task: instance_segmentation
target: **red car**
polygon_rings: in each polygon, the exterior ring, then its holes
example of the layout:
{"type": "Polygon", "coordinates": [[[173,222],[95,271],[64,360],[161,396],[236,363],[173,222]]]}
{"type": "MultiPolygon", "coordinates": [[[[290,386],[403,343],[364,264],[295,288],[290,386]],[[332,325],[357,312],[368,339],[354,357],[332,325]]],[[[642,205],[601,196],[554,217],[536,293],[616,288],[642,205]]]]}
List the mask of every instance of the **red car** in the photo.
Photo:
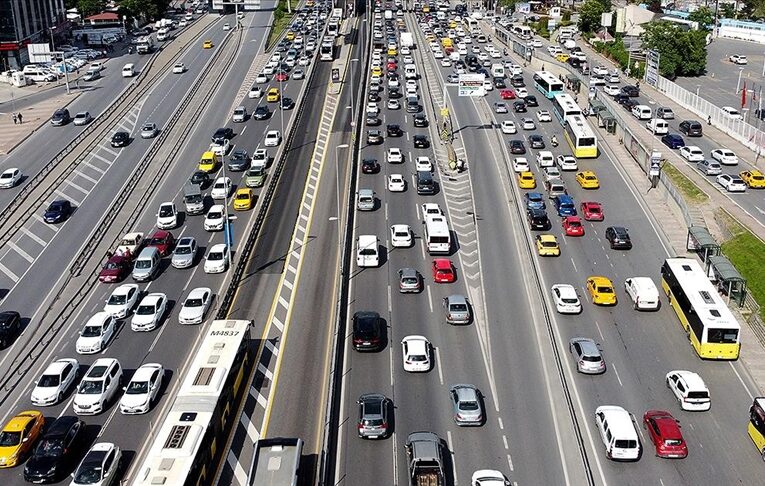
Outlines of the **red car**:
{"type": "Polygon", "coordinates": [[[449,259],[440,258],[434,260],[432,264],[432,271],[434,282],[439,283],[453,283],[456,279],[456,274],[455,269],[452,263],[449,259]]]}
{"type": "Polygon", "coordinates": [[[147,247],[157,247],[162,257],[170,254],[173,248],[175,242],[174,237],[169,231],[159,230],[150,236],[147,247]]]}
{"type": "Polygon", "coordinates": [[[397,64],[394,62],[389,61],[387,64],[387,70],[389,71],[393,71],[397,70],[397,64]]]}
{"type": "Polygon", "coordinates": [[[562,227],[566,236],[584,236],[584,227],[582,226],[580,218],[577,216],[568,216],[562,219],[562,227]]]}
{"type": "Polygon", "coordinates": [[[288,80],[288,75],[286,72],[282,71],[281,71],[276,74],[275,79],[278,82],[284,82],[288,80]]]}
{"type": "Polygon", "coordinates": [[[132,271],[131,260],[121,255],[112,255],[102,268],[99,274],[99,281],[106,283],[112,283],[121,281],[132,271]]]}
{"type": "Polygon", "coordinates": [[[663,458],[685,458],[688,454],[687,444],[684,440],[681,432],[679,423],[669,412],[656,410],[650,410],[644,413],[644,426],[655,446],[656,456],[663,458]]]}
{"type": "Polygon", "coordinates": [[[511,89],[503,89],[501,90],[500,91],[500,95],[503,100],[513,99],[517,98],[515,92],[511,89]]]}
{"type": "Polygon", "coordinates": [[[597,202],[581,202],[580,208],[585,220],[590,221],[604,221],[604,215],[601,204],[597,202]]]}

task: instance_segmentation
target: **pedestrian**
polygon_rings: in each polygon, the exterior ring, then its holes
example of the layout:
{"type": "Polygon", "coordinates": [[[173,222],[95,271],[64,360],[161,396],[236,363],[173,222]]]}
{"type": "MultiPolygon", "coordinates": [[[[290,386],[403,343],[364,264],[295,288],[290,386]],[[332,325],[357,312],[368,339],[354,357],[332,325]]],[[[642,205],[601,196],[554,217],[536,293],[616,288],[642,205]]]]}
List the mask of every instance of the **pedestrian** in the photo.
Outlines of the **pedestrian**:
{"type": "Polygon", "coordinates": [[[80,70],[78,66],[76,69],[76,74],[78,75],[80,74],[80,70]]]}
{"type": "Polygon", "coordinates": [[[22,114],[20,113],[17,114],[18,122],[20,124],[24,123],[22,121],[22,114]]]}
{"type": "Polygon", "coordinates": [[[544,71],[545,69],[545,67],[543,63],[542,66],[541,70],[544,71]]]}
{"type": "Polygon", "coordinates": [[[12,116],[13,120],[15,126],[18,122],[17,114],[15,113],[14,112],[12,116]]]}
{"type": "Polygon", "coordinates": [[[708,115],[707,123],[711,126],[712,122],[711,124],[712,117],[711,119],[711,115],[708,115]]]}

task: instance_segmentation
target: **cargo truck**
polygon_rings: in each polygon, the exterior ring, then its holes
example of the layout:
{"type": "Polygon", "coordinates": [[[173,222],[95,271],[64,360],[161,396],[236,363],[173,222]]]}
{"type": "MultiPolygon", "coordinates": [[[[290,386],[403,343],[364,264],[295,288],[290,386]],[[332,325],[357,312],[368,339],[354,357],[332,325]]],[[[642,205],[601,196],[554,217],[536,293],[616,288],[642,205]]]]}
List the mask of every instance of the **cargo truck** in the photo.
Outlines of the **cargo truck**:
{"type": "Polygon", "coordinates": [[[409,434],[406,443],[406,449],[409,466],[410,486],[444,486],[443,460],[441,450],[441,440],[435,433],[429,432],[416,432],[409,434]]]}

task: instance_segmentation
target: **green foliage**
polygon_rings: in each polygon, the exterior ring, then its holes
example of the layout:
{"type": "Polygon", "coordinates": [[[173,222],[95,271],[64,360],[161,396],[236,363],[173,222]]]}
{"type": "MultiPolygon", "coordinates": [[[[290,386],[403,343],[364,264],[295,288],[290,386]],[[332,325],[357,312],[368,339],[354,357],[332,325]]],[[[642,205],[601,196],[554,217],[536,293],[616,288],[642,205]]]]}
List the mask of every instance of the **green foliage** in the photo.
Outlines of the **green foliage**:
{"type": "Polygon", "coordinates": [[[607,11],[605,4],[606,3],[610,4],[610,0],[588,0],[580,7],[579,16],[578,27],[581,33],[590,34],[599,30],[600,26],[601,14],[607,11]]]}
{"type": "Polygon", "coordinates": [[[765,0],[744,0],[744,6],[741,11],[743,18],[756,19],[761,19],[765,18],[765,0]]]}
{"type": "Polygon", "coordinates": [[[688,19],[692,21],[698,22],[701,29],[704,29],[713,24],[714,19],[714,15],[712,10],[705,6],[701,6],[695,11],[690,13],[688,19]]]}
{"type": "Polygon", "coordinates": [[[649,11],[656,13],[662,13],[661,0],[650,0],[648,8],[649,11]]]}
{"type": "Polygon", "coordinates": [[[702,30],[686,30],[677,24],[661,21],[643,25],[645,30],[641,36],[644,48],[657,50],[660,54],[660,74],[671,79],[681,76],[698,76],[704,74],[706,67],[706,32],[702,30]]]}
{"type": "Polygon", "coordinates": [[[169,0],[121,0],[120,6],[127,16],[135,18],[142,17],[149,19],[156,19],[161,18],[164,13],[167,9],[169,5],[169,0]]]}
{"type": "Polygon", "coordinates": [[[569,10],[563,10],[562,13],[561,20],[561,24],[565,22],[569,22],[570,24],[571,18],[571,11],[569,10]]]}
{"type": "Polygon", "coordinates": [[[545,38],[549,38],[550,33],[548,29],[549,21],[548,17],[544,17],[537,22],[533,22],[528,25],[539,35],[545,38]]]}
{"type": "Polygon", "coordinates": [[[518,1],[519,0],[499,0],[499,6],[501,7],[505,7],[511,9],[513,9],[518,1]]]}
{"type": "Polygon", "coordinates": [[[726,4],[719,5],[719,9],[718,14],[720,18],[727,18],[731,19],[736,18],[736,12],[734,4],[728,3],[724,3],[726,4]]]}
{"type": "Polygon", "coordinates": [[[83,18],[83,19],[88,16],[102,12],[105,6],[105,0],[77,0],[76,5],[78,11],[83,18]]]}

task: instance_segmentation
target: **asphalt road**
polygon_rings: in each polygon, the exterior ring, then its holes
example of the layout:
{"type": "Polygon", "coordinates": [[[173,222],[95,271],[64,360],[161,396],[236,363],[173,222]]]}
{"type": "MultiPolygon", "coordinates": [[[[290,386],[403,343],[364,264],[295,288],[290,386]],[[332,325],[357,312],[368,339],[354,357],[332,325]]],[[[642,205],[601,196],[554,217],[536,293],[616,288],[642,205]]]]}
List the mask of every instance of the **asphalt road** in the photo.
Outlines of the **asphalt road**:
{"type": "MultiPolygon", "coordinates": [[[[176,198],[187,178],[195,168],[199,155],[207,148],[209,135],[219,126],[232,126],[237,134],[232,142],[251,153],[260,145],[266,130],[277,128],[279,117],[263,122],[250,120],[243,124],[231,124],[229,118],[233,102],[232,94],[238,91],[255,55],[261,51],[272,11],[268,10],[246,15],[245,22],[249,27],[241,49],[231,71],[214,94],[206,110],[199,115],[202,121],[189,135],[176,163],[171,167],[135,228],[150,234],[155,222],[154,211],[161,202],[176,198]]],[[[127,372],[125,379],[142,363],[159,361],[170,371],[163,394],[171,393],[186,359],[192,353],[178,353],[179,348],[192,350],[203,326],[178,326],[177,312],[188,291],[195,287],[210,287],[219,296],[226,275],[209,275],[201,272],[201,259],[190,271],[165,268],[159,278],[142,287],[142,291],[165,292],[171,304],[162,326],[152,333],[134,333],[122,324],[116,338],[101,355],[118,358],[127,372]]],[[[55,266],[56,261],[66,261],[61,255],[74,253],[95,216],[131,171],[127,170],[121,174],[109,174],[102,187],[92,193],[105,197],[100,201],[88,199],[67,224],[61,227],[59,234],[71,234],[68,246],[62,237],[54,240],[58,247],[50,246],[37,264],[46,271],[35,272],[38,286],[58,277],[62,269],[55,266]]],[[[86,419],[93,439],[114,441],[126,450],[124,465],[126,469],[134,465],[135,454],[140,451],[150,427],[156,424],[169,400],[162,398],[146,417],[122,416],[114,404],[106,413],[86,419]]],[[[54,341],[28,375],[30,382],[38,376],[41,368],[57,356],[76,356],[83,367],[96,358],[75,355],[74,342],[77,332],[87,318],[102,307],[104,300],[114,287],[109,285],[98,285],[58,339],[54,341]]],[[[209,233],[202,230],[202,216],[183,219],[182,226],[172,231],[177,237],[189,235],[196,237],[204,254],[211,244],[224,242],[222,233],[209,233]]],[[[27,298],[35,293],[15,291],[6,299],[4,307],[17,309],[34,324],[35,300],[27,298]]],[[[27,400],[32,384],[13,390],[6,401],[4,421],[12,414],[29,407],[27,400]]],[[[210,50],[203,52],[194,41],[184,61],[191,70],[179,78],[187,78],[189,84],[200,62],[193,59],[202,51],[204,56],[212,55],[210,50]]],[[[254,211],[238,213],[235,228],[234,254],[254,211]]],[[[178,101],[166,98],[153,104],[159,107],[151,116],[157,120],[169,116],[178,101]]],[[[136,140],[122,152],[127,160],[113,166],[130,167],[144,153],[134,146],[140,141],[136,140]]],[[[8,484],[21,482],[22,467],[1,472],[8,484]]],[[[71,393],[65,403],[44,410],[52,416],[70,412],[71,393]]],[[[304,81],[283,82],[284,93],[295,98],[304,81]]],[[[182,96],[185,90],[166,85],[161,96],[182,96]]],[[[245,99],[244,105],[252,112],[258,103],[266,103],[265,98],[258,100],[245,99]]],[[[211,34],[215,45],[222,34],[218,26],[211,34]]],[[[228,173],[236,186],[242,173],[228,173]]],[[[16,346],[5,353],[17,353],[22,351],[16,346]]],[[[292,112],[285,112],[285,124],[292,112]]],[[[150,96],[145,105],[152,106],[150,96]]],[[[271,157],[276,153],[269,149],[271,157]]]]}

